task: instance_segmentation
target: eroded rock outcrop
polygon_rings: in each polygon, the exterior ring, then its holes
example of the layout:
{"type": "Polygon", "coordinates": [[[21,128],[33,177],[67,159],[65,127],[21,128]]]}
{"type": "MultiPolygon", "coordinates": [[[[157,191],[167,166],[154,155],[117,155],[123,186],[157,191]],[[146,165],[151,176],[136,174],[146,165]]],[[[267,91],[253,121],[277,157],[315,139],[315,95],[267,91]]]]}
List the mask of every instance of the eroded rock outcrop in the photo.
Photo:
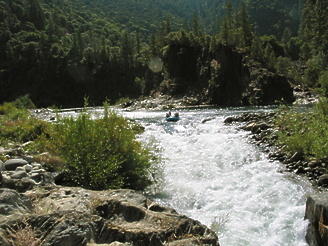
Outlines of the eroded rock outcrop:
{"type": "Polygon", "coordinates": [[[249,99],[251,105],[273,105],[277,103],[277,101],[281,102],[292,103],[295,101],[295,98],[291,84],[288,82],[287,78],[281,75],[272,73],[265,69],[251,69],[250,83],[250,88],[249,99]]]}
{"type": "Polygon", "coordinates": [[[308,197],[306,205],[306,209],[305,218],[309,220],[309,224],[306,236],[307,241],[310,246],[328,246],[328,192],[314,194],[308,197]]]}
{"type": "Polygon", "coordinates": [[[276,101],[283,101],[287,103],[291,103],[295,101],[292,87],[288,80],[284,76],[273,73],[263,68],[253,67],[246,61],[245,54],[226,46],[222,45],[218,48],[218,57],[220,64],[220,72],[215,83],[209,90],[210,102],[213,104],[231,106],[263,105],[271,105],[276,104],[276,101]]]}
{"type": "Polygon", "coordinates": [[[19,211],[21,215],[25,213],[25,222],[37,231],[44,241],[44,245],[60,246],[67,245],[86,245],[90,243],[96,244],[125,245],[218,245],[218,239],[215,233],[199,222],[182,215],[177,214],[175,210],[154,203],[138,192],[131,190],[92,191],[75,187],[62,187],[55,186],[46,188],[30,190],[23,194],[12,192],[8,189],[2,189],[0,194],[13,193],[17,206],[11,206],[12,200],[1,199],[5,204],[10,202],[11,209],[0,215],[1,240],[5,246],[7,229],[11,226],[15,228],[15,224],[22,223],[20,218],[8,217],[8,213],[13,214],[19,211]],[[33,204],[33,209],[25,203],[29,201],[33,204]]]}

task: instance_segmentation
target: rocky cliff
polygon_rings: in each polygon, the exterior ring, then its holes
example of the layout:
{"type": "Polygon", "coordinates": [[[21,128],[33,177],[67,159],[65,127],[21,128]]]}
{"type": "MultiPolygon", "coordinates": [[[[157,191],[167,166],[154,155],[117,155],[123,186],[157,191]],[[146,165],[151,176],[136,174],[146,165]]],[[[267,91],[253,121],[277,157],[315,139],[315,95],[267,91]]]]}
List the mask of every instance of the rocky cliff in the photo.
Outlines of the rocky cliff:
{"type": "Polygon", "coordinates": [[[239,52],[229,47],[221,45],[218,53],[220,64],[220,71],[215,84],[210,89],[211,98],[210,102],[214,104],[232,106],[263,105],[271,105],[276,104],[277,101],[283,101],[287,103],[291,103],[295,101],[292,87],[288,80],[284,76],[271,72],[266,69],[252,66],[251,63],[246,61],[245,54],[239,52]]]}
{"type": "Polygon", "coordinates": [[[269,70],[260,67],[243,52],[233,47],[221,44],[217,44],[212,46],[205,40],[206,45],[203,46],[189,40],[181,41],[171,41],[164,51],[164,63],[163,82],[159,88],[159,92],[172,96],[183,95],[198,97],[194,102],[198,103],[203,102],[224,106],[268,105],[276,104],[276,101],[283,101],[287,103],[291,103],[295,101],[293,94],[293,89],[286,77],[269,71],[269,70]]]}

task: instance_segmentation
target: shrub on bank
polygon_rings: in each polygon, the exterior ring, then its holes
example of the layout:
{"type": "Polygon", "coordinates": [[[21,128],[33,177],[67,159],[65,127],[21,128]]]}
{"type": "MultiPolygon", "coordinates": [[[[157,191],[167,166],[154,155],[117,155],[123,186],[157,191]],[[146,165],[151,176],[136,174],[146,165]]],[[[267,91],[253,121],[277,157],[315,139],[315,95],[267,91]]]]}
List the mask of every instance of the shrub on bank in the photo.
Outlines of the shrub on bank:
{"type": "Polygon", "coordinates": [[[303,153],[306,157],[320,159],[328,157],[328,145],[327,141],[328,137],[328,101],[326,98],[319,101],[314,109],[308,112],[294,112],[289,109],[283,109],[279,114],[276,122],[280,129],[281,130],[278,139],[280,144],[285,146],[284,149],[289,152],[298,152],[303,153]]]}
{"type": "Polygon", "coordinates": [[[58,124],[54,124],[39,141],[39,144],[55,155],[59,156],[64,160],[65,164],[62,168],[66,172],[66,176],[73,184],[92,189],[129,188],[141,190],[152,183],[149,172],[150,167],[156,162],[156,157],[150,149],[143,147],[141,143],[136,140],[136,132],[132,124],[112,110],[105,106],[102,118],[95,118],[95,116],[85,111],[78,115],[77,118],[64,118],[60,119],[58,124]]]}
{"type": "Polygon", "coordinates": [[[46,127],[47,127],[48,123],[42,121],[31,116],[28,110],[29,106],[34,105],[26,96],[18,99],[16,101],[0,105],[0,145],[4,145],[10,141],[18,143],[23,143],[28,141],[33,140],[40,136],[46,127]]]}
{"type": "Polygon", "coordinates": [[[35,158],[50,165],[52,169],[65,172],[66,181],[72,184],[92,189],[129,188],[141,190],[152,184],[154,173],[157,172],[156,165],[158,162],[157,154],[152,149],[144,147],[136,138],[137,134],[140,133],[141,127],[128,121],[105,105],[101,118],[84,111],[75,118],[60,118],[56,124],[46,122],[35,118],[31,116],[28,110],[24,105],[31,105],[26,99],[0,105],[0,146],[4,146],[10,142],[15,143],[23,143],[27,141],[34,140],[34,145],[29,145],[30,151],[41,153],[47,151],[49,155],[40,155],[35,158]]]}

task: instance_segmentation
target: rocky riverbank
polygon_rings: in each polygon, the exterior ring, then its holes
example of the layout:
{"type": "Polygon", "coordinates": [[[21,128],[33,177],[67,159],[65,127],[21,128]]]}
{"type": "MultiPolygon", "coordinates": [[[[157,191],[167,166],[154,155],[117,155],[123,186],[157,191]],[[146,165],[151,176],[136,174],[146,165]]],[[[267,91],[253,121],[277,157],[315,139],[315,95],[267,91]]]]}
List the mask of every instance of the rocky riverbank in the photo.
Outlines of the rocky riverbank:
{"type": "MultiPolygon", "coordinates": [[[[214,232],[199,222],[179,214],[173,209],[159,205],[146,198],[142,193],[131,190],[120,190],[92,191],[77,187],[66,187],[56,184],[59,178],[57,174],[50,172],[40,163],[36,163],[32,158],[24,156],[23,158],[10,159],[4,163],[0,162],[1,177],[0,202],[0,245],[7,246],[13,245],[13,241],[25,243],[16,245],[42,245],[60,246],[103,245],[194,245],[219,245],[217,236],[214,232]]],[[[16,152],[7,150],[7,155],[16,152]]]]}
{"type": "Polygon", "coordinates": [[[226,124],[230,124],[238,122],[241,123],[240,129],[251,132],[250,138],[253,143],[259,145],[264,151],[268,153],[268,157],[272,160],[277,160],[284,164],[286,168],[286,171],[294,172],[303,176],[305,176],[311,181],[313,185],[319,188],[328,188],[328,176],[327,172],[328,164],[328,159],[314,160],[307,160],[302,153],[296,152],[291,154],[284,152],[282,147],[277,145],[276,142],[278,135],[279,129],[275,127],[274,122],[277,113],[273,112],[271,113],[266,113],[256,114],[248,113],[233,117],[228,117],[225,121],[226,124]]]}
{"type": "Polygon", "coordinates": [[[290,154],[285,153],[282,148],[276,145],[277,136],[279,129],[275,128],[273,121],[277,114],[273,112],[274,113],[260,114],[244,114],[240,116],[226,118],[224,123],[232,124],[237,122],[241,124],[240,128],[246,131],[250,131],[250,138],[253,143],[259,145],[263,150],[263,151],[268,153],[268,157],[272,160],[277,160],[284,164],[286,168],[286,171],[293,172],[309,179],[317,192],[314,194],[310,194],[306,203],[305,217],[309,222],[306,237],[307,242],[311,246],[328,246],[328,194],[327,190],[328,186],[328,159],[316,160],[306,160],[302,154],[297,152],[290,154]]]}
{"type": "MultiPolygon", "coordinates": [[[[173,209],[162,206],[153,202],[139,192],[131,190],[118,190],[96,191],[87,190],[79,187],[67,187],[62,181],[61,173],[53,172],[42,162],[43,158],[48,158],[46,153],[35,158],[28,150],[31,141],[20,145],[10,144],[5,148],[0,146],[0,155],[5,162],[0,161],[0,245],[8,246],[15,245],[50,245],[54,246],[106,245],[213,245],[219,245],[218,238],[214,231],[197,221],[179,214],[173,209]]],[[[33,110],[32,114],[44,120],[55,121],[56,117],[55,111],[49,109],[33,110]]],[[[81,109],[70,109],[65,111],[77,111],[81,109]]]]}

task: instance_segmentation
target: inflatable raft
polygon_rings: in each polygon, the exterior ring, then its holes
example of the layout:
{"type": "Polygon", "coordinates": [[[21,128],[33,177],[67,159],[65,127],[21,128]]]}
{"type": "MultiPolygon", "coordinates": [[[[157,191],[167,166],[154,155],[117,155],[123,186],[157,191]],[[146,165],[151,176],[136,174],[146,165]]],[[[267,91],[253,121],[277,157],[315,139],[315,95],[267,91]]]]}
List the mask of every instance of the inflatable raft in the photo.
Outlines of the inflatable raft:
{"type": "Polygon", "coordinates": [[[168,117],[167,116],[166,121],[171,122],[176,122],[181,119],[180,118],[179,116],[175,116],[173,117],[168,117]]]}

